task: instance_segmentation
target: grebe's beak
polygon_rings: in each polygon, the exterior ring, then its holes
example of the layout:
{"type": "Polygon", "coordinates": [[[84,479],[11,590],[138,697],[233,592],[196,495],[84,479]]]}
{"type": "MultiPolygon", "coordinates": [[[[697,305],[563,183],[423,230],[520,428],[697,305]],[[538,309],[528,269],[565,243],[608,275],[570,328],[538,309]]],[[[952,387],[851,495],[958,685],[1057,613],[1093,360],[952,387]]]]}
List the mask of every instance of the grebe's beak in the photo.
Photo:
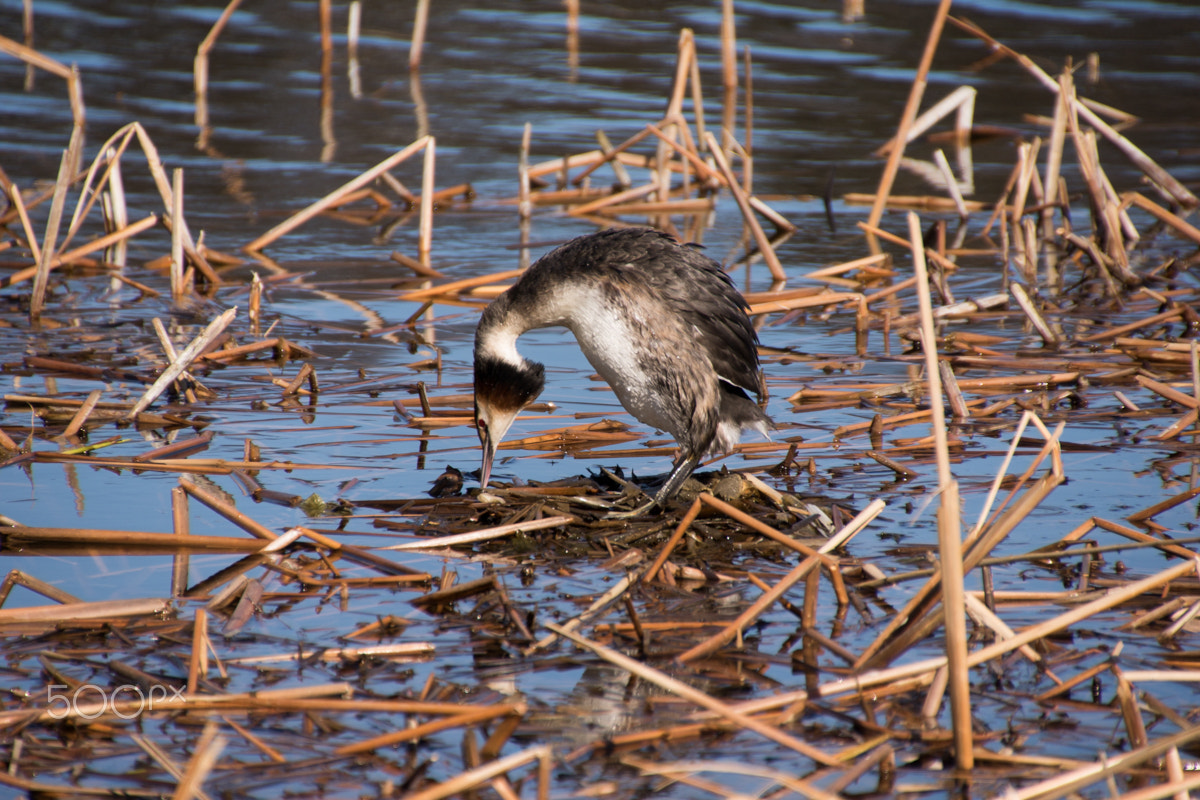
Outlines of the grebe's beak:
{"type": "Polygon", "coordinates": [[[501,441],[517,415],[519,408],[509,412],[502,412],[495,408],[477,404],[475,412],[475,422],[482,451],[482,457],[480,473],[480,487],[484,489],[488,486],[496,452],[501,441]]]}
{"type": "Polygon", "coordinates": [[[487,487],[490,479],[490,475],[496,450],[496,445],[491,439],[486,422],[479,420],[477,425],[482,451],[482,460],[480,474],[480,489],[487,487]]]}

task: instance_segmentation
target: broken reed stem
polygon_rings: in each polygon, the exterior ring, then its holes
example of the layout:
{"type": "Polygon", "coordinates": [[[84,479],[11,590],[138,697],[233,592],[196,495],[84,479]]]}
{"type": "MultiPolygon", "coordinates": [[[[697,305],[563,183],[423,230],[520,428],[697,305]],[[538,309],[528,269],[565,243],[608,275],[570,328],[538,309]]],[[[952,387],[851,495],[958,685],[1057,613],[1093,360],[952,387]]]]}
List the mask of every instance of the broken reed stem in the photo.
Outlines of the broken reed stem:
{"type": "MultiPolygon", "coordinates": [[[[190,537],[190,519],[186,492],[179,486],[174,486],[171,491],[171,501],[173,525],[173,531],[176,536],[185,537],[190,537]]],[[[171,597],[181,597],[186,591],[188,583],[190,559],[188,553],[184,550],[175,554],[172,562],[171,597]]]]}
{"type": "Polygon", "coordinates": [[[185,293],[184,279],[183,218],[183,171],[180,167],[173,170],[172,195],[172,206],[170,211],[171,229],[171,251],[170,282],[172,297],[176,302],[180,301],[185,293]]]}
{"type": "Polygon", "coordinates": [[[720,31],[722,67],[722,85],[726,91],[736,91],[738,87],[736,33],[734,15],[734,0],[722,0],[722,13],[720,31]]]}
{"type": "Polygon", "coordinates": [[[105,186],[109,187],[113,194],[121,196],[121,205],[124,206],[124,193],[120,173],[120,161],[135,136],[135,131],[132,126],[126,125],[113,134],[100,149],[90,165],[80,191],[80,197],[73,212],[70,226],[61,246],[65,248],[74,237],[96,201],[102,197],[105,186]],[[97,180],[96,176],[102,163],[104,167],[103,173],[97,180]],[[91,186],[95,180],[95,187],[91,186]]]}
{"type": "Polygon", "coordinates": [[[970,213],[966,206],[956,178],[947,160],[943,150],[939,148],[934,155],[934,160],[946,183],[947,190],[962,221],[968,219],[970,213]]]}
{"type": "MultiPolygon", "coordinates": [[[[1137,166],[1164,195],[1187,207],[1195,207],[1200,201],[1178,181],[1129,140],[1110,126],[1079,98],[1073,96],[1067,99],[1073,111],[1125,154],[1128,159],[1137,166]]],[[[1059,83],[1026,56],[1013,50],[992,37],[973,23],[951,17],[949,21],[971,34],[981,39],[998,52],[1015,60],[1045,87],[1055,94],[1060,92],[1059,83]]]]}
{"type": "MultiPolygon", "coordinates": [[[[665,140],[673,140],[679,128],[684,127],[682,108],[692,64],[696,58],[693,30],[682,27],[677,42],[677,59],[671,94],[668,103],[666,115],[668,122],[664,127],[665,140]]],[[[662,202],[669,201],[670,183],[670,174],[669,157],[664,139],[660,138],[657,148],[655,163],[657,170],[655,183],[658,187],[658,199],[662,202]]]]}
{"type": "Polygon", "coordinates": [[[143,395],[126,415],[125,419],[132,419],[147,408],[171,383],[179,377],[211,342],[215,340],[236,315],[237,306],[227,310],[210,323],[202,333],[188,345],[143,395]]]}
{"type": "MultiPolygon", "coordinates": [[[[421,203],[418,210],[419,214],[418,260],[422,267],[429,268],[431,255],[433,227],[435,162],[436,139],[430,135],[425,148],[423,166],[421,203]]],[[[423,0],[426,4],[429,0],[423,0]]]]}
{"type": "Polygon", "coordinates": [[[524,126],[519,155],[518,170],[519,183],[518,194],[518,214],[520,219],[524,220],[530,218],[532,213],[532,203],[530,197],[531,185],[529,171],[529,154],[531,143],[531,134],[532,128],[531,123],[526,122],[524,126]]]}
{"type": "Polygon", "coordinates": [[[642,576],[642,582],[647,583],[658,579],[659,573],[676,546],[686,531],[698,516],[702,506],[701,499],[697,497],[683,517],[672,535],[660,550],[659,554],[651,566],[642,576]]]}
{"type": "Polygon", "coordinates": [[[383,173],[393,168],[432,143],[434,137],[426,135],[399,151],[395,153],[292,216],[242,248],[248,252],[257,252],[327,209],[339,203],[344,196],[366,185],[383,173]]]}
{"type": "Polygon", "coordinates": [[[102,394],[102,390],[97,389],[92,391],[84,401],[62,434],[62,438],[69,438],[76,435],[86,422],[88,417],[94,409],[102,394]]]}
{"type": "Polygon", "coordinates": [[[686,663],[710,655],[742,633],[747,627],[751,625],[790,589],[794,585],[805,578],[815,569],[822,565],[819,556],[815,555],[806,558],[763,594],[734,620],[726,625],[717,633],[676,657],[680,663],[686,663]]]}
{"type": "MultiPolygon", "coordinates": [[[[41,263],[41,248],[26,209],[19,189],[16,183],[10,183],[8,192],[12,205],[17,211],[25,235],[26,243],[30,250],[35,264],[41,263]]],[[[11,280],[7,282],[0,282],[0,285],[11,285],[16,282],[11,280]]],[[[35,266],[33,274],[37,274],[35,266]]]]}
{"type": "MultiPolygon", "coordinates": [[[[134,122],[129,125],[136,134],[156,186],[159,191],[164,207],[168,212],[174,206],[172,189],[154,143],[140,123],[134,122]]],[[[184,250],[188,258],[203,275],[210,285],[215,286],[220,285],[221,281],[203,254],[196,249],[195,243],[184,220],[178,221],[183,227],[183,238],[184,250]]],[[[123,129],[117,133],[124,133],[123,129]]]]}
{"type": "Polygon", "coordinates": [[[35,322],[39,320],[44,303],[52,257],[56,249],[56,242],[61,221],[63,208],[71,171],[69,154],[65,150],[61,156],[60,167],[45,231],[45,237],[41,246],[41,258],[38,264],[30,304],[30,319],[35,322]]]}
{"type": "Polygon", "coordinates": [[[1054,208],[1059,205],[1058,186],[1065,144],[1068,116],[1068,108],[1065,100],[1067,83],[1073,79],[1069,70],[1064,70],[1060,77],[1060,92],[1056,98],[1043,182],[1045,189],[1045,208],[1042,213],[1043,219],[1043,235],[1048,241],[1054,235],[1054,208]]]}
{"type": "MultiPolygon", "coordinates": [[[[1080,789],[1114,775],[1119,775],[1141,764],[1158,758],[1170,750],[1187,744],[1200,737],[1200,726],[1194,726],[1172,735],[1152,742],[1143,747],[1112,757],[1102,757],[1099,761],[1087,764],[1025,787],[1011,790],[1006,796],[1014,800],[1048,800],[1074,794],[1080,789]]],[[[1182,785],[1162,785],[1150,787],[1141,791],[1121,791],[1122,798],[1131,798],[1136,795],[1141,800],[1147,800],[1151,797],[1165,797],[1181,788],[1186,791],[1200,784],[1200,775],[1182,785]]]]}
{"type": "Polygon", "coordinates": [[[7,609],[0,609],[0,626],[19,623],[57,623],[71,621],[102,619],[113,617],[149,616],[165,613],[171,604],[170,600],[156,598],[88,602],[68,603],[7,609]]]}
{"type": "Polygon", "coordinates": [[[207,676],[208,668],[208,629],[207,622],[208,618],[207,609],[200,607],[195,610],[193,626],[187,685],[186,690],[188,696],[194,696],[199,686],[199,681],[207,676]]]}
{"type": "MultiPolygon", "coordinates": [[[[626,596],[629,589],[638,579],[636,573],[627,573],[624,577],[596,599],[585,611],[562,624],[567,630],[575,630],[599,616],[614,602],[620,597],[626,596]]],[[[550,633],[525,649],[522,654],[527,657],[548,647],[558,640],[558,634],[550,633]]]]}
{"type": "Polygon", "coordinates": [[[545,800],[548,796],[552,749],[547,745],[537,745],[461,773],[445,781],[423,789],[405,794],[405,800],[441,800],[452,796],[473,794],[473,790],[482,788],[484,784],[515,769],[538,761],[538,800],[545,800]]]}
{"type": "Polygon", "coordinates": [[[189,480],[181,478],[178,482],[185,492],[258,539],[267,540],[274,540],[278,538],[277,534],[249,517],[205,488],[189,480]]]}
{"type": "MultiPolygon", "coordinates": [[[[967,667],[974,667],[1012,651],[1037,639],[1051,635],[1075,623],[1146,593],[1156,590],[1196,569],[1195,563],[1181,564],[1141,580],[1108,590],[1100,598],[1074,608],[1049,620],[1017,631],[1012,638],[1000,641],[969,654],[967,658],[967,667]]],[[[865,671],[849,677],[837,679],[820,685],[815,696],[828,697],[849,693],[857,693],[869,688],[933,672],[946,664],[946,656],[937,656],[897,667],[865,671]]]]}
{"type": "Polygon", "coordinates": [[[403,544],[379,547],[378,550],[420,550],[481,542],[503,537],[515,533],[533,531],[562,526],[578,520],[574,516],[560,515],[540,519],[508,524],[480,530],[415,541],[403,544]]]}
{"type": "Polygon", "coordinates": [[[85,109],[82,96],[82,88],[78,70],[75,66],[69,67],[54,59],[4,36],[0,36],[0,51],[7,52],[25,63],[52,73],[65,80],[73,119],[73,128],[72,139],[76,138],[77,132],[82,132],[86,119],[85,109]]]}
{"type": "Polygon", "coordinates": [[[417,0],[409,58],[409,71],[419,71],[429,14],[430,0],[417,0]]]}
{"type": "Polygon", "coordinates": [[[929,284],[919,218],[915,212],[908,212],[910,244],[917,281],[918,298],[921,314],[921,335],[925,361],[939,479],[940,506],[938,516],[939,559],[943,572],[941,584],[952,720],[956,761],[958,769],[969,770],[975,765],[971,719],[969,674],[966,664],[967,642],[961,533],[960,504],[957,482],[951,473],[935,333],[929,284]]]}
{"type": "Polygon", "coordinates": [[[261,543],[241,538],[225,536],[196,536],[180,537],[172,533],[129,531],[102,529],[9,526],[0,529],[0,533],[9,541],[43,545],[76,545],[137,548],[141,547],[160,548],[176,550],[189,549],[213,550],[228,552],[258,552],[263,548],[261,543]]]}
{"type": "Polygon", "coordinates": [[[207,98],[208,74],[208,57],[218,38],[234,12],[243,0],[230,0],[221,14],[198,47],[194,62],[194,73],[193,80],[196,99],[195,124],[202,129],[208,127],[207,98]]]}
{"type": "Polygon", "coordinates": [[[524,269],[514,269],[455,281],[405,293],[399,296],[399,300],[412,302],[424,300],[428,298],[462,293],[465,290],[497,283],[518,277],[524,273],[524,269]]]}
{"type": "Polygon", "coordinates": [[[659,671],[553,623],[543,623],[546,627],[622,669],[644,680],[716,713],[736,725],[745,728],[801,754],[824,766],[841,766],[839,760],[775,727],[734,709],[721,701],[659,671]]]}
{"type": "MultiPolygon", "coordinates": [[[[905,144],[925,91],[928,74],[952,0],[940,0],[905,108],[902,113],[899,127],[876,192],[875,198],[867,223],[872,228],[878,227],[905,149],[905,144]]],[[[868,244],[873,254],[880,251],[874,235],[868,235],[868,244]]]]}
{"type": "Polygon", "coordinates": [[[712,131],[706,131],[705,138],[713,158],[724,177],[728,188],[736,201],[751,232],[758,248],[776,281],[785,281],[787,276],[769,240],[766,236],[743,191],[731,169],[712,131]]]}
{"type": "MultiPolygon", "coordinates": [[[[805,550],[807,557],[738,617],[715,634],[677,657],[678,662],[683,663],[710,655],[733,639],[753,623],[793,585],[807,576],[818,566],[827,566],[836,588],[840,583],[840,575],[835,564],[824,559],[825,554],[841,546],[860,531],[885,508],[884,501],[875,499],[816,551],[805,550]]],[[[700,494],[689,513],[672,538],[675,542],[695,517],[691,510],[698,511],[701,501],[745,523],[744,515],[736,509],[706,494],[700,494]]],[[[656,575],[669,550],[666,545],[656,564],[646,575],[656,575]]],[[[759,523],[753,526],[762,532],[772,531],[769,537],[778,541],[783,535],[759,523]]],[[[840,604],[847,601],[839,597],[840,604]]]]}
{"type": "Polygon", "coordinates": [[[1042,316],[1028,293],[1020,283],[1013,282],[1010,286],[1010,292],[1047,347],[1057,347],[1061,342],[1042,316]]]}
{"type": "Polygon", "coordinates": [[[1121,195],[1122,204],[1131,204],[1150,214],[1196,244],[1200,246],[1200,229],[1192,225],[1143,195],[1131,191],[1121,195]]]}
{"type": "Polygon", "coordinates": [[[523,702],[497,704],[466,711],[462,713],[447,715],[435,720],[411,727],[407,727],[337,748],[333,753],[337,756],[342,757],[353,756],[402,743],[423,738],[444,730],[481,724],[497,718],[514,715],[523,717],[527,709],[523,702]]]}
{"type": "MultiPolygon", "coordinates": [[[[71,263],[90,253],[106,248],[130,238],[158,224],[158,219],[154,214],[112,233],[105,235],[51,259],[49,263],[49,270],[71,263]]],[[[38,273],[39,267],[36,266],[17,271],[6,277],[0,278],[0,288],[18,284],[35,277],[38,273]]]]}
{"type": "Polygon", "coordinates": [[[226,744],[226,739],[218,733],[219,728],[215,721],[209,720],[205,725],[191,757],[173,795],[171,800],[189,800],[199,795],[201,787],[226,744]]]}
{"type": "Polygon", "coordinates": [[[1015,633],[1013,637],[984,647],[968,655],[968,666],[977,666],[1040,638],[1051,635],[1076,623],[1162,586],[1197,570],[1197,562],[1191,561],[1179,564],[1149,577],[1108,590],[1102,597],[1074,608],[1049,620],[1026,627],[1015,633]]]}

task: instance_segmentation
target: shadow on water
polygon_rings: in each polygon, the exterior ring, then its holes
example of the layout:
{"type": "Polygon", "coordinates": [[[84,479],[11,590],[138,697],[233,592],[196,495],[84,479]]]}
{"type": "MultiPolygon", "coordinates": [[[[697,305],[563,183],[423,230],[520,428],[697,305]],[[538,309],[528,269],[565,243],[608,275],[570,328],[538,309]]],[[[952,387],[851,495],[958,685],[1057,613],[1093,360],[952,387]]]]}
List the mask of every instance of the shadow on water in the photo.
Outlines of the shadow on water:
{"type": "MultiPolygon", "coordinates": [[[[546,365],[547,389],[497,458],[492,498],[475,493],[480,448],[471,421],[471,350],[477,316],[509,271],[605,221],[568,213],[565,202],[540,203],[520,222],[517,167],[526,123],[533,164],[597,149],[597,129],[616,145],[664,116],[681,28],[694,30],[708,129],[721,130],[720,3],[585,3],[574,35],[559,4],[433,3],[420,72],[407,70],[413,4],[366,5],[352,59],[346,6],[332,8],[332,49],[323,61],[317,3],[249,4],[236,10],[209,55],[206,127],[197,127],[192,59],[222,9],[199,4],[34,3],[34,49],[79,70],[87,116],[83,165],[120,126],[139,121],[167,169],[183,168],[186,224],[207,248],[221,286],[171,300],[171,233],[161,225],[52,273],[39,325],[30,323],[31,282],[9,284],[33,259],[20,218],[7,202],[0,242],[0,427],[19,447],[0,462],[4,587],[0,595],[5,783],[35,793],[53,785],[160,795],[176,787],[166,761],[188,764],[206,722],[218,722],[225,745],[207,789],[246,796],[395,796],[522,753],[508,777],[531,797],[541,745],[553,745],[552,792],[692,797],[698,769],[729,792],[992,794],[1197,728],[1193,684],[1148,678],[1134,686],[1120,672],[1196,668],[1195,576],[1174,581],[1165,606],[1149,594],[1036,641],[1038,663],[1008,655],[971,671],[979,777],[955,784],[949,701],[923,709],[933,672],[865,691],[832,692],[836,680],[884,665],[865,658],[937,561],[938,480],[929,417],[903,418],[927,408],[908,248],[885,240],[881,260],[818,276],[814,271],[871,255],[862,228],[885,161],[871,154],[894,135],[932,19],[931,3],[801,4],[737,3],[738,68],[750,56],[753,107],[742,86],[733,135],[753,149],[753,193],[797,228],[775,249],[789,285],[775,287],[727,190],[697,214],[628,212],[606,220],[673,228],[727,266],[751,303],[792,303],[755,313],[776,436],[701,468],[713,491],[810,548],[879,498],[887,508],[837,553],[839,580],[808,579],[707,658],[675,660],[727,624],[806,559],[711,504],[691,523],[658,581],[627,581],[654,561],[690,504],[629,524],[604,517],[671,467],[673,442],[631,418],[560,328],[524,335],[521,353],[546,365]],[[859,761],[863,778],[730,724],[698,719],[693,702],[547,634],[606,598],[578,630],[730,704],[763,699],[763,719],[833,760],[859,761]],[[436,202],[429,276],[410,268],[420,251],[418,155],[357,201],[316,217],[253,254],[241,247],[423,135],[436,137],[436,189],[459,187],[436,202]],[[153,320],[179,351],[231,306],[239,309],[214,351],[134,421],[123,417],[168,363],[153,320]],[[429,286],[477,277],[479,285],[428,301],[429,286]],[[299,526],[304,536],[264,554],[261,541],[299,526]],[[807,305],[800,289],[848,293],[844,301],[807,305]],[[430,539],[482,532],[499,538],[433,547],[430,539]],[[100,399],[78,432],[65,432],[95,389],[100,399]],[[855,333],[860,296],[870,307],[865,349],[855,333]],[[45,603],[97,604],[75,619],[45,603]],[[191,534],[186,559],[169,539],[184,527],[191,534]],[[247,313],[261,281],[261,318],[247,313]]],[[[967,529],[986,508],[998,472],[1021,504],[1050,467],[1042,434],[1026,428],[1011,466],[1003,466],[1024,411],[1058,426],[1065,482],[1032,506],[966,582],[1015,630],[1180,563],[1195,549],[1194,240],[1133,205],[1125,268],[1096,230],[1073,144],[1063,150],[1069,210],[1030,230],[1030,269],[1023,223],[987,225],[1029,141],[1042,138],[1036,181],[1044,174],[1056,102],[1025,70],[952,25],[936,51],[924,106],[970,85],[978,137],[966,149],[926,136],[908,146],[891,195],[918,197],[935,275],[935,305],[980,304],[939,321],[939,349],[969,403],[946,427],[967,529]],[[942,146],[975,209],[960,223],[933,155],[942,146]],[[1040,330],[1011,294],[1012,282],[1029,287],[1050,331],[1040,330]],[[1026,557],[1046,545],[1071,551],[1061,559],[1026,557]]],[[[1195,137],[1200,44],[1189,3],[957,2],[955,12],[1057,76],[1070,61],[1079,93],[1128,115],[1112,123],[1189,189],[1200,184],[1195,137]]],[[[0,178],[19,186],[40,236],[73,121],[66,80],[0,55],[0,178]]],[[[120,166],[129,222],[170,211],[134,143],[120,166]]],[[[1133,191],[1171,207],[1103,137],[1096,152],[1115,196],[1133,191]]],[[[941,629],[913,626],[901,663],[944,654],[941,629]]],[[[0,35],[22,40],[19,9],[0,11],[0,35]]],[[[1149,767],[1120,777],[1124,791],[1162,781],[1149,767]]],[[[903,208],[892,206],[880,227],[907,240],[903,208]]],[[[993,632],[973,614],[972,649],[990,644],[993,632]]],[[[105,232],[93,212],[72,247],[105,232]]],[[[606,191],[621,175],[605,166],[589,187],[606,191]]],[[[1195,739],[1180,738],[1183,763],[1196,763],[1195,739]]],[[[67,193],[65,234],[79,189],[67,193]]],[[[549,170],[540,191],[560,189],[549,170]]]]}

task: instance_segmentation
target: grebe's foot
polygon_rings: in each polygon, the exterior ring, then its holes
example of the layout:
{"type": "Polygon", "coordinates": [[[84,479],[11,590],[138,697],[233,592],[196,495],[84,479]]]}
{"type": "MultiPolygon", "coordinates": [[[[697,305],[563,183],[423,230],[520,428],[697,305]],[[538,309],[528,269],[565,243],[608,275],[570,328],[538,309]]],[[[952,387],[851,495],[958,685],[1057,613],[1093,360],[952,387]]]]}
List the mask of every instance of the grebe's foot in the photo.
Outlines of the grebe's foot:
{"type": "Polygon", "coordinates": [[[628,512],[613,512],[605,516],[611,519],[631,519],[643,516],[656,507],[665,511],[669,506],[669,502],[679,491],[683,484],[691,475],[700,460],[698,456],[683,457],[677,462],[668,478],[652,500],[628,512]]]}

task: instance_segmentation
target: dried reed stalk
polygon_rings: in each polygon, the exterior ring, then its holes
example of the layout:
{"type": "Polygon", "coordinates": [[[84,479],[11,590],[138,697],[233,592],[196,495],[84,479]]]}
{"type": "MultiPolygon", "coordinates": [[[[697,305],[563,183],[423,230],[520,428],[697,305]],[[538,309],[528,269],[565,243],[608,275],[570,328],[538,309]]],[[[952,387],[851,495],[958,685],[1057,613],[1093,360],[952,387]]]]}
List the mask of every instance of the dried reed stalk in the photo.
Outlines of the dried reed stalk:
{"type": "MultiPolygon", "coordinates": [[[[15,182],[8,185],[8,194],[12,205],[16,210],[24,231],[26,243],[36,264],[41,262],[41,249],[19,189],[15,182]]],[[[17,282],[10,278],[7,282],[0,283],[0,286],[7,286],[17,282]]],[[[36,268],[33,274],[36,274],[36,268]]]]}
{"type": "Polygon", "coordinates": [[[44,302],[50,268],[50,262],[56,250],[57,238],[67,191],[71,175],[70,157],[68,152],[64,150],[60,162],[60,167],[45,231],[45,237],[41,245],[41,259],[38,264],[30,304],[30,319],[36,322],[40,317],[44,302]]]}
{"type": "Polygon", "coordinates": [[[264,543],[240,538],[220,536],[193,536],[181,537],[173,533],[164,533],[112,530],[17,526],[0,528],[0,536],[9,541],[29,544],[54,545],[83,544],[110,547],[150,547],[177,550],[195,549],[228,552],[260,552],[264,543]]]}
{"type": "Polygon", "coordinates": [[[236,315],[237,307],[228,309],[211,322],[200,335],[196,337],[160,375],[153,385],[148,389],[126,415],[125,419],[132,419],[147,408],[171,383],[175,381],[212,341],[215,340],[236,315]]]}
{"type": "Polygon", "coordinates": [[[458,534],[449,535],[401,544],[380,547],[379,550],[421,550],[475,543],[504,537],[514,533],[557,528],[579,520],[575,516],[559,515],[536,520],[515,523],[458,534]]]}
{"type": "MultiPolygon", "coordinates": [[[[1100,760],[1019,789],[1013,788],[1006,795],[1014,800],[1048,800],[1074,794],[1080,789],[1113,775],[1117,775],[1161,756],[1171,749],[1188,744],[1200,737],[1200,726],[1193,726],[1173,735],[1162,738],[1135,750],[1112,757],[1104,757],[1100,760]]],[[[1145,792],[1124,792],[1120,795],[1125,798],[1137,796],[1139,800],[1148,800],[1153,797],[1167,797],[1181,787],[1185,791],[1200,785],[1200,776],[1196,776],[1183,786],[1161,786],[1151,787],[1145,792]]]]}
{"type": "Polygon", "coordinates": [[[785,281],[787,276],[769,240],[766,236],[749,202],[746,194],[738,183],[713,134],[709,130],[705,138],[713,158],[725,179],[726,184],[739,207],[761,254],[766,262],[775,281],[785,281]]]}
{"type": "Polygon", "coordinates": [[[528,707],[522,702],[499,704],[448,716],[337,748],[334,752],[339,757],[353,756],[402,743],[420,739],[444,730],[481,724],[500,717],[513,716],[524,716],[528,707]]]}
{"type": "Polygon", "coordinates": [[[209,127],[207,100],[208,76],[208,65],[209,55],[219,36],[242,0],[230,0],[197,49],[193,64],[193,78],[195,98],[195,124],[202,129],[202,137],[206,139],[206,135],[203,131],[209,127]]]}
{"type": "Polygon", "coordinates": [[[192,757],[189,761],[173,795],[171,800],[189,800],[202,794],[200,788],[215,764],[226,743],[226,739],[218,734],[218,725],[210,720],[206,724],[194,748],[192,757]]]}
{"type": "MultiPolygon", "coordinates": [[[[430,262],[432,247],[433,221],[433,209],[436,201],[434,187],[436,156],[436,141],[431,135],[427,141],[423,156],[422,187],[421,202],[419,206],[418,261],[424,268],[430,268],[430,262]]],[[[428,0],[418,0],[427,5],[428,0]]]]}
{"type": "Polygon", "coordinates": [[[652,174],[648,183],[627,190],[606,195],[595,200],[571,207],[567,212],[573,216],[581,216],[624,203],[629,200],[640,198],[660,190],[659,178],[652,174]]]}
{"type": "Polygon", "coordinates": [[[4,36],[0,36],[0,51],[4,51],[30,65],[39,68],[63,78],[66,82],[73,120],[73,132],[72,139],[76,138],[76,132],[81,134],[85,123],[85,110],[82,97],[82,88],[77,68],[73,66],[68,68],[60,62],[42,54],[33,49],[4,36]]]}
{"type": "MultiPolygon", "coordinates": [[[[1129,140],[1103,121],[1087,104],[1077,97],[1070,97],[1069,101],[1073,111],[1113,144],[1151,180],[1153,184],[1169,197],[1187,207],[1194,207],[1200,203],[1194,195],[1129,140]]],[[[949,21],[971,34],[983,40],[996,51],[1015,60],[1045,87],[1056,94],[1061,90],[1059,84],[1028,57],[1015,51],[993,38],[973,23],[951,17],[949,21]]]]}
{"type": "Polygon", "coordinates": [[[248,252],[257,252],[327,209],[339,203],[348,194],[366,185],[383,173],[393,168],[433,143],[433,137],[427,135],[422,137],[408,146],[390,156],[310,205],[260,236],[242,249],[248,252]]]}
{"type": "MultiPolygon", "coordinates": [[[[598,597],[584,612],[562,624],[562,628],[572,631],[600,616],[609,606],[619,598],[627,593],[629,589],[638,579],[636,575],[631,573],[627,575],[598,597]]],[[[558,633],[550,633],[524,650],[523,655],[528,656],[547,648],[557,641],[558,633]]]]}
{"type": "Polygon", "coordinates": [[[417,0],[409,57],[409,71],[419,71],[429,14],[430,0],[417,0]]]}
{"type": "MultiPolygon", "coordinates": [[[[175,761],[161,745],[142,734],[134,733],[130,737],[134,743],[144,751],[149,757],[178,782],[183,779],[186,769],[175,761]]],[[[194,794],[197,800],[212,800],[211,796],[201,790],[197,787],[194,794]]],[[[208,722],[203,730],[206,732],[213,723],[208,722]]]]}
{"type": "Polygon", "coordinates": [[[532,128],[531,123],[526,122],[524,127],[519,154],[518,171],[519,180],[518,189],[518,215],[522,220],[530,218],[532,213],[532,203],[530,199],[530,193],[531,187],[529,169],[529,154],[532,128]]]}
{"type": "Polygon", "coordinates": [[[1106,591],[1100,598],[1074,608],[1055,617],[1019,630],[1012,638],[986,646],[970,654],[967,661],[970,666],[975,666],[997,657],[1035,640],[1050,635],[1101,612],[1112,608],[1140,595],[1157,589],[1196,570],[1198,566],[1194,561],[1180,564],[1138,581],[1130,582],[1106,591]]]}
{"type": "Polygon", "coordinates": [[[726,91],[736,92],[738,86],[736,40],[736,33],[734,15],[734,0],[722,0],[721,9],[722,13],[720,31],[722,70],[722,84],[726,91]]]}
{"type": "MultiPolygon", "coordinates": [[[[891,148],[867,222],[874,229],[879,223],[898,170],[908,136],[922,99],[927,82],[927,77],[952,0],[940,0],[910,92],[894,141],[896,144],[891,148]]],[[[868,243],[873,253],[878,252],[878,246],[874,237],[869,235],[868,243]]]]}
{"type": "Polygon", "coordinates": [[[185,293],[186,289],[184,278],[185,270],[183,240],[183,232],[185,228],[183,221],[183,172],[181,168],[176,168],[173,173],[172,192],[172,205],[170,211],[171,245],[170,285],[173,299],[177,302],[181,300],[185,293]]]}
{"type": "MultiPolygon", "coordinates": [[[[955,134],[956,145],[968,144],[971,134],[974,107],[977,90],[969,86],[960,86],[913,120],[905,138],[905,145],[909,144],[928,130],[940,120],[952,112],[956,112],[955,134]]],[[[894,137],[871,154],[877,157],[888,155],[895,146],[898,138],[894,137]]]]}
{"type": "Polygon", "coordinates": [[[805,559],[771,587],[733,621],[724,627],[717,633],[676,657],[679,662],[684,663],[711,655],[723,646],[738,637],[789,590],[794,585],[805,578],[822,564],[819,556],[813,555],[805,559]]]}
{"type": "Polygon", "coordinates": [[[180,477],[179,485],[190,495],[214,511],[260,540],[270,541],[279,538],[277,534],[258,523],[202,486],[180,477]]]}
{"type": "Polygon", "coordinates": [[[58,588],[22,571],[14,569],[9,572],[0,583],[0,607],[6,602],[12,588],[16,586],[21,586],[35,593],[61,604],[80,603],[84,601],[58,588]]]}
{"type": "Polygon", "coordinates": [[[549,800],[549,768],[552,752],[548,745],[537,745],[461,773],[441,783],[406,794],[406,800],[436,800],[464,794],[470,794],[492,779],[536,761],[539,765],[537,800],[549,800]]]}
{"type": "Polygon", "coordinates": [[[65,603],[41,606],[34,606],[12,609],[0,609],[0,625],[8,625],[20,623],[51,623],[124,617],[131,616],[148,616],[165,613],[171,607],[168,599],[146,598],[108,601],[65,603]]]}
{"type": "Polygon", "coordinates": [[[1137,192],[1126,192],[1121,195],[1122,204],[1131,204],[1150,214],[1196,244],[1200,245],[1200,229],[1184,220],[1176,214],[1171,212],[1137,192]]]}
{"type": "Polygon", "coordinates": [[[970,770],[974,765],[969,676],[966,664],[967,640],[963,591],[964,570],[961,535],[960,504],[957,481],[952,477],[946,434],[940,375],[929,285],[919,218],[913,211],[908,213],[910,247],[917,278],[917,288],[921,317],[921,335],[930,403],[938,471],[938,486],[941,502],[938,514],[939,563],[942,571],[941,586],[949,683],[956,762],[959,769],[970,770]]]}
{"type": "Polygon", "coordinates": [[[615,665],[646,681],[688,700],[719,715],[739,727],[745,728],[826,766],[837,766],[841,763],[835,758],[777,728],[732,708],[719,700],[665,674],[620,653],[552,623],[543,623],[546,627],[615,665]]]}
{"type": "Polygon", "coordinates": [[[1057,347],[1060,343],[1059,339],[1041,315],[1033,301],[1023,286],[1014,282],[1009,287],[1012,295],[1035,329],[1048,347],[1057,347]]]}
{"type": "Polygon", "coordinates": [[[75,436],[83,426],[94,409],[102,394],[102,390],[93,390],[84,401],[62,434],[63,438],[69,438],[75,436]]]}
{"type": "Polygon", "coordinates": [[[966,205],[957,181],[943,151],[939,148],[934,155],[935,162],[944,179],[948,191],[961,220],[968,220],[970,212],[966,205]]]}

